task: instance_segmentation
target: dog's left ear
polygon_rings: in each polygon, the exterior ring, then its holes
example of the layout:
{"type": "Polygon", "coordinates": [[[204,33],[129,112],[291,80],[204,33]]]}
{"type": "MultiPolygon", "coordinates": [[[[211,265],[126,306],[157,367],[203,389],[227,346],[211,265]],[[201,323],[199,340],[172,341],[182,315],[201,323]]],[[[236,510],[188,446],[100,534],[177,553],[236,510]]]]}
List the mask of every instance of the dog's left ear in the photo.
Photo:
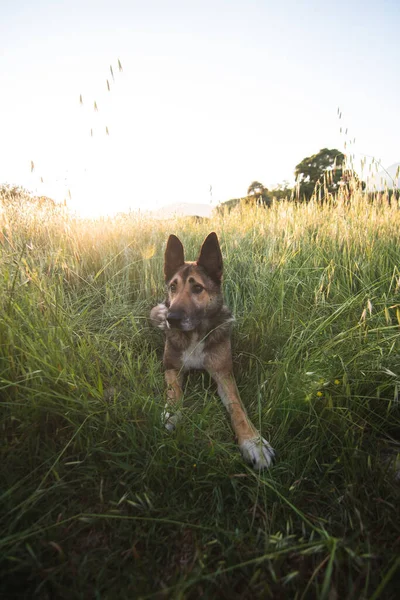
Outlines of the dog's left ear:
{"type": "Polygon", "coordinates": [[[204,241],[197,261],[197,265],[203,267],[204,269],[210,277],[218,282],[221,281],[223,270],[223,263],[222,256],[217,236],[215,232],[211,232],[204,241]]]}

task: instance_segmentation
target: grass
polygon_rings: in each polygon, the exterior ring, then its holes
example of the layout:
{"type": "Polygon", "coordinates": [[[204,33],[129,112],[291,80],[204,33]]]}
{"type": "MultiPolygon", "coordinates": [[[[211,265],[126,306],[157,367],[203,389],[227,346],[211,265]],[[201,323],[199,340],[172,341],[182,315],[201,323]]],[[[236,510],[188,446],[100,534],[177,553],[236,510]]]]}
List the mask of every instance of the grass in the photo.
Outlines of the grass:
{"type": "Polygon", "coordinates": [[[11,201],[3,190],[0,237],[0,389],[1,425],[0,592],[4,598],[269,598],[374,599],[397,597],[400,562],[399,484],[396,480],[396,456],[399,451],[400,321],[400,212],[396,201],[368,203],[361,195],[327,204],[279,202],[268,209],[247,206],[202,222],[189,220],[157,222],[130,215],[95,221],[79,220],[54,207],[11,201]],[[164,400],[161,333],[148,325],[149,309],[163,298],[162,265],[167,234],[174,232],[184,241],[188,259],[195,259],[202,241],[211,230],[218,231],[225,260],[224,294],[237,319],[234,335],[234,364],[240,393],[251,417],[278,452],[276,466],[262,474],[254,473],[241,460],[227,417],[207,374],[193,373],[186,388],[183,425],[171,436],[159,422],[164,400]]]}

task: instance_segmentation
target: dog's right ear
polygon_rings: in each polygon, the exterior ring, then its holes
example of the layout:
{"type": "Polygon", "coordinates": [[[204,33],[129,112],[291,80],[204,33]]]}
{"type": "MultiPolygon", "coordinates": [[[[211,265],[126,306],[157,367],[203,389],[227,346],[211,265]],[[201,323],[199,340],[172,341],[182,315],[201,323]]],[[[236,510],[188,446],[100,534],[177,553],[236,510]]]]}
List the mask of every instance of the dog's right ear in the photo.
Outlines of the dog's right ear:
{"type": "Polygon", "coordinates": [[[184,263],[184,250],[183,246],[181,242],[175,235],[171,234],[168,239],[165,253],[164,268],[165,281],[168,282],[184,263]]]}

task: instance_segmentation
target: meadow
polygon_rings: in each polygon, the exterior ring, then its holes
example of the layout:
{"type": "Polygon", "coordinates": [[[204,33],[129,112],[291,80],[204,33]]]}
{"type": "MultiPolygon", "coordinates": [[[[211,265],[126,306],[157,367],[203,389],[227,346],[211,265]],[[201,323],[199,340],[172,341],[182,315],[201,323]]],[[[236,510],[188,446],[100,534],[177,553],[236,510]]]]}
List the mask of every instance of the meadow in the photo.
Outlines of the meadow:
{"type": "Polygon", "coordinates": [[[328,203],[282,201],[269,207],[243,206],[201,221],[194,219],[158,221],[132,214],[90,221],[71,217],[65,209],[36,204],[23,197],[10,200],[4,191],[0,205],[0,424],[0,593],[3,598],[129,599],[136,598],[224,598],[369,599],[398,597],[400,566],[399,474],[400,430],[400,210],[396,199],[370,202],[360,193],[328,203]],[[213,382],[202,372],[190,374],[186,388],[182,425],[172,435],[165,430],[160,419],[165,399],[162,363],[163,337],[148,321],[149,309],[164,298],[163,255],[168,234],[175,233],[184,243],[188,259],[195,259],[203,239],[211,230],[218,233],[225,262],[224,297],[235,315],[233,354],[238,389],[252,419],[275,449],[278,457],[273,468],[257,474],[243,462],[213,382]]]}

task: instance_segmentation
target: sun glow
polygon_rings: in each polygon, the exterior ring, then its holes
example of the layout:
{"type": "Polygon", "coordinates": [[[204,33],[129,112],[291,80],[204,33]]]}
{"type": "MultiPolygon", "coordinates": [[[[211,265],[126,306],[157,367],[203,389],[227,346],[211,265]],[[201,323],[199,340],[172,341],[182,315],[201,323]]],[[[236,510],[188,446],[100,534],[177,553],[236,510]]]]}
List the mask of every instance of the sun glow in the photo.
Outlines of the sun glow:
{"type": "MultiPolygon", "coordinates": [[[[174,129],[169,121],[163,121],[162,117],[152,115],[144,99],[138,99],[135,106],[127,107],[128,98],[132,97],[131,78],[126,79],[124,73],[117,73],[115,81],[106,80],[107,86],[101,93],[96,94],[95,85],[85,94],[76,94],[74,106],[69,106],[64,102],[62,122],[57,106],[47,115],[47,121],[60,123],[57,130],[46,129],[46,135],[36,137],[29,154],[24,152],[25,166],[31,165],[30,173],[26,167],[22,184],[37,195],[50,197],[58,201],[65,201],[71,210],[84,217],[115,214],[122,211],[137,210],[145,211],[156,210],[164,205],[177,202],[211,203],[212,199],[208,177],[199,182],[198,165],[207,153],[207,148],[200,144],[201,136],[193,154],[185,152],[182,142],[182,129],[176,124],[174,129]],[[139,117],[147,113],[147,119],[139,117]]],[[[21,170],[22,156],[19,160],[21,170]]]]}

